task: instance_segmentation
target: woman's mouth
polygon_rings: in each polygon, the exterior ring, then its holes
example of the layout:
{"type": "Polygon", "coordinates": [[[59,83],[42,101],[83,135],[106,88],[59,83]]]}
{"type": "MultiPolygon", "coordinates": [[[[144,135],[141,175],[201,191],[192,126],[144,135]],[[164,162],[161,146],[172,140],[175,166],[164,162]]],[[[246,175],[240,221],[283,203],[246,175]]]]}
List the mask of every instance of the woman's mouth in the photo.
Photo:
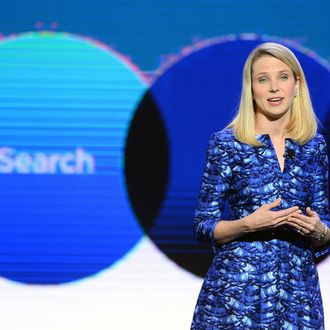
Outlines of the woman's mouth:
{"type": "Polygon", "coordinates": [[[270,104],[275,106],[281,104],[284,98],[282,97],[271,97],[273,98],[268,98],[267,100],[270,104]]]}

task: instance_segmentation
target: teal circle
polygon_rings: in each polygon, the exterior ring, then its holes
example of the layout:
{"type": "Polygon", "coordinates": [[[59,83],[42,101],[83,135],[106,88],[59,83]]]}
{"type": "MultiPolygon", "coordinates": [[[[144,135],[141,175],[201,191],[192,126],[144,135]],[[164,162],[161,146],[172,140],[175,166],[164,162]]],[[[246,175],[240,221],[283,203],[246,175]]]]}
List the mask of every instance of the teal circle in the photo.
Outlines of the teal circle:
{"type": "Polygon", "coordinates": [[[0,43],[0,210],[0,275],[14,281],[37,284],[55,284],[73,281],[90,276],[114,264],[130,251],[144,234],[131,209],[126,190],[123,166],[126,135],[135,109],[146,88],[146,83],[137,68],[117,52],[95,41],[70,34],[41,32],[23,34],[3,39],[0,43]]]}

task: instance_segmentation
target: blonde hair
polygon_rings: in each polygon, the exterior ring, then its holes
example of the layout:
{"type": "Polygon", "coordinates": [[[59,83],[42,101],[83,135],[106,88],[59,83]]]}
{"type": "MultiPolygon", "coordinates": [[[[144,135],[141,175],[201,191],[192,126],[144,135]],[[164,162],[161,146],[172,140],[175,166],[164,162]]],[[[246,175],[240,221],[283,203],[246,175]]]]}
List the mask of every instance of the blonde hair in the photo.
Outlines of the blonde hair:
{"type": "Polygon", "coordinates": [[[236,138],[240,141],[255,146],[263,145],[256,139],[255,132],[255,116],[252,92],[252,68],[255,61],[259,58],[266,55],[274,57],[286,64],[292,71],[296,82],[299,78],[299,87],[297,95],[294,99],[292,105],[290,122],[287,128],[287,131],[291,138],[300,144],[306,143],[316,134],[317,130],[318,121],[314,112],[312,105],[306,80],[304,73],[298,60],[291,50],[280,44],[268,42],[259,45],[250,53],[244,65],[241,98],[238,113],[232,121],[227,127],[232,127],[236,138]]]}

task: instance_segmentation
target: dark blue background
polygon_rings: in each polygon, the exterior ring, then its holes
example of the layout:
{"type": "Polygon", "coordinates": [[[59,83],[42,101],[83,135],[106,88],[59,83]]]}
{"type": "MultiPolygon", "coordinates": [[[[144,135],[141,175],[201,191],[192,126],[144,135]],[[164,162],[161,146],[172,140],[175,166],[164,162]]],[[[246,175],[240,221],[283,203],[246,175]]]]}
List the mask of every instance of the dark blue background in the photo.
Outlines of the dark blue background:
{"type": "Polygon", "coordinates": [[[131,57],[133,61],[144,71],[151,71],[156,69],[163,58],[172,53],[178,53],[182,47],[191,44],[194,40],[209,38],[220,35],[246,33],[250,32],[288,38],[295,40],[315,51],[326,60],[330,57],[330,45],[329,41],[330,23],[329,17],[330,11],[330,4],[328,0],[321,0],[311,1],[307,0],[293,1],[280,0],[273,2],[258,0],[246,1],[216,0],[76,0],[14,0],[0,2],[0,32],[5,35],[35,30],[35,22],[42,22],[44,29],[50,29],[51,23],[58,23],[57,30],[90,36],[116,48],[120,52],[131,57]]]}

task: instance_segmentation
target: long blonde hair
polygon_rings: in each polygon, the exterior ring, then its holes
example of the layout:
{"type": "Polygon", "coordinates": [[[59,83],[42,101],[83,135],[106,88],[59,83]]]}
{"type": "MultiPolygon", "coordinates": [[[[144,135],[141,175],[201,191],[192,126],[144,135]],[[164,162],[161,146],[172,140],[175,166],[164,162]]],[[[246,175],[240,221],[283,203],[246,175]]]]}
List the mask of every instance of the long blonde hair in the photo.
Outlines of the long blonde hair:
{"type": "Polygon", "coordinates": [[[255,132],[255,118],[254,105],[252,91],[252,68],[255,61],[259,58],[266,55],[272,56],[278,59],[287,65],[293,72],[295,80],[299,79],[299,87],[297,96],[293,99],[290,122],[287,128],[287,131],[291,138],[300,144],[306,143],[316,134],[318,121],[314,112],[312,105],[306,80],[304,73],[298,60],[291,50],[280,44],[268,42],[259,45],[250,53],[244,65],[241,98],[238,113],[232,121],[227,127],[232,127],[236,138],[240,141],[255,146],[263,145],[256,139],[255,132]]]}

